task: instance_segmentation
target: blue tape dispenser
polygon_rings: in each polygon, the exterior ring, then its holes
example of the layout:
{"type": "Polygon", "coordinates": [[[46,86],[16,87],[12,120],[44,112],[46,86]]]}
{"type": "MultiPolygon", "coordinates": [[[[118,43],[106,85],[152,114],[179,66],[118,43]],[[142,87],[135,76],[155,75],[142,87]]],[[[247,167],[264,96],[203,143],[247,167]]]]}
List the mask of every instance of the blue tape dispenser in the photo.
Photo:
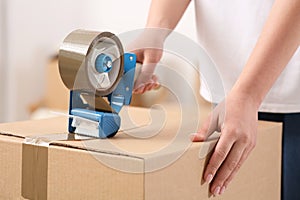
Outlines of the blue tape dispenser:
{"type": "Polygon", "coordinates": [[[136,68],[136,55],[131,53],[125,53],[118,37],[109,32],[96,32],[84,30],[75,30],[68,35],[64,40],[59,51],[59,69],[62,81],[70,91],[69,116],[69,123],[68,128],[70,132],[94,137],[103,138],[113,137],[118,131],[120,127],[121,121],[119,113],[123,105],[127,105],[131,102],[134,79],[136,68]]]}

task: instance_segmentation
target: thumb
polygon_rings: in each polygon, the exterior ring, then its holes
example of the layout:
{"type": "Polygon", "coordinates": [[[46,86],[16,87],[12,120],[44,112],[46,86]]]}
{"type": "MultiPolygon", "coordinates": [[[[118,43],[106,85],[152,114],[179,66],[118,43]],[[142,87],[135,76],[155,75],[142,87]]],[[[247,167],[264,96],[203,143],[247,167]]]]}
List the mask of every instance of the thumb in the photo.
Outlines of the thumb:
{"type": "Polygon", "coordinates": [[[155,68],[157,63],[150,63],[148,59],[145,58],[143,63],[141,67],[140,65],[138,72],[137,71],[137,76],[135,80],[134,87],[134,93],[139,93],[145,90],[143,88],[150,84],[153,85],[157,84],[157,78],[154,74],[155,68]]]}
{"type": "Polygon", "coordinates": [[[194,133],[190,135],[190,138],[192,142],[201,142],[207,140],[208,137],[216,130],[217,130],[217,121],[218,117],[217,117],[216,113],[212,112],[204,122],[200,128],[197,133],[194,133]]]}
{"type": "Polygon", "coordinates": [[[141,69],[141,73],[152,75],[154,73],[156,66],[159,61],[160,60],[153,60],[153,59],[150,55],[146,54],[144,57],[143,63],[143,67],[141,69]]]}

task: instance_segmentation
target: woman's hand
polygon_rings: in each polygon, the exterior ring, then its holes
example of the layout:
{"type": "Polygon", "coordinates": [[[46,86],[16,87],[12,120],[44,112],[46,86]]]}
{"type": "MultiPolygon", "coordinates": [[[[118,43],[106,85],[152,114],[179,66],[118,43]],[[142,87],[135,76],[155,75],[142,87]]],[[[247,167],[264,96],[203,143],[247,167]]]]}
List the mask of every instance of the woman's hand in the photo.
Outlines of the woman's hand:
{"type": "Polygon", "coordinates": [[[162,56],[163,52],[163,45],[165,37],[161,37],[166,34],[166,30],[162,29],[145,29],[143,33],[132,43],[131,43],[127,49],[132,52],[136,54],[137,58],[137,62],[142,64],[140,72],[135,82],[133,93],[143,93],[153,89],[159,87],[158,79],[154,72],[157,64],[160,60],[162,56]]]}
{"type": "Polygon", "coordinates": [[[257,111],[258,107],[256,102],[252,98],[247,95],[243,95],[233,92],[231,92],[224,101],[219,104],[213,111],[208,118],[203,124],[198,133],[192,135],[192,142],[204,141],[215,131],[220,131],[221,135],[208,164],[206,167],[203,178],[207,183],[211,183],[210,190],[213,195],[221,195],[228,186],[256,144],[257,126],[257,111]]]}
{"type": "Polygon", "coordinates": [[[154,73],[156,65],[160,60],[162,56],[162,50],[160,49],[140,49],[132,52],[135,53],[137,57],[137,62],[142,63],[142,66],[139,74],[134,84],[134,88],[133,92],[137,94],[143,93],[145,92],[156,88],[159,87],[158,78],[154,73]]]}
{"type": "Polygon", "coordinates": [[[204,179],[208,182],[212,181],[211,188],[211,192],[215,195],[222,194],[254,147],[256,142],[257,128],[257,111],[260,104],[289,61],[296,51],[299,46],[300,37],[300,16],[299,11],[300,5],[300,1],[275,0],[268,18],[260,36],[243,70],[233,88],[225,100],[216,108],[197,134],[193,136],[193,141],[203,141],[215,130],[221,131],[221,135],[204,174],[204,179]]]}

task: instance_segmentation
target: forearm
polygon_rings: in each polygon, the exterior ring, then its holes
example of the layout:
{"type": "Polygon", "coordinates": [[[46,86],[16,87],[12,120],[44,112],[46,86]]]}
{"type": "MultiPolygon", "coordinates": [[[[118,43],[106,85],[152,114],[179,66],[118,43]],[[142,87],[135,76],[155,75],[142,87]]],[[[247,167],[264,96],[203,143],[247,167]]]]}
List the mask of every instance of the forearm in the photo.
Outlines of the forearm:
{"type": "Polygon", "coordinates": [[[276,0],[273,6],[269,16],[258,41],[246,65],[239,78],[234,86],[232,91],[237,92],[240,94],[246,94],[254,100],[258,108],[265,96],[281,73],[299,46],[300,42],[300,0],[276,0]]]}
{"type": "Polygon", "coordinates": [[[190,2],[190,0],[152,0],[148,16],[147,25],[146,23],[146,28],[158,28],[160,29],[155,29],[160,32],[159,36],[164,39],[176,26],[184,13],[190,2]]]}

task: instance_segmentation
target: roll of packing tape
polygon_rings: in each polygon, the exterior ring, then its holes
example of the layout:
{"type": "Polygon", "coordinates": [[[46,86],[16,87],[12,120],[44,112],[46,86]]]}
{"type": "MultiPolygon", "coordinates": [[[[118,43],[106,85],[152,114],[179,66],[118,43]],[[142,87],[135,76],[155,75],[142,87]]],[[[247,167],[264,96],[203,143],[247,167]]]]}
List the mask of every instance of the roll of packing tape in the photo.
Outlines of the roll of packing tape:
{"type": "Polygon", "coordinates": [[[73,90],[81,90],[94,93],[99,96],[103,96],[111,93],[117,85],[123,73],[124,59],[124,52],[120,41],[117,36],[109,32],[95,32],[83,30],[77,30],[70,33],[65,39],[59,51],[59,69],[62,80],[68,89],[73,90]]]}

